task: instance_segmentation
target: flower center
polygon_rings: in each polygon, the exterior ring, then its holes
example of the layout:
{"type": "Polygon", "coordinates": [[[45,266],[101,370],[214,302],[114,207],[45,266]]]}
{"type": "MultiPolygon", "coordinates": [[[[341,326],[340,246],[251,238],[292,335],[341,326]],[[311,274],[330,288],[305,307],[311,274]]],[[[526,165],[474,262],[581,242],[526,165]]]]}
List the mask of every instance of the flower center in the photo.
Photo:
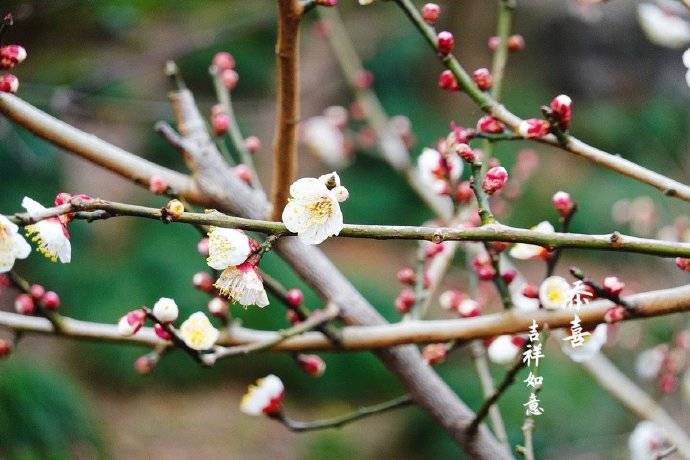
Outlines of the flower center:
{"type": "Polygon", "coordinates": [[[327,197],[323,197],[318,200],[311,203],[307,206],[307,210],[311,218],[310,220],[314,223],[319,224],[323,224],[333,213],[333,204],[331,200],[327,197]]]}

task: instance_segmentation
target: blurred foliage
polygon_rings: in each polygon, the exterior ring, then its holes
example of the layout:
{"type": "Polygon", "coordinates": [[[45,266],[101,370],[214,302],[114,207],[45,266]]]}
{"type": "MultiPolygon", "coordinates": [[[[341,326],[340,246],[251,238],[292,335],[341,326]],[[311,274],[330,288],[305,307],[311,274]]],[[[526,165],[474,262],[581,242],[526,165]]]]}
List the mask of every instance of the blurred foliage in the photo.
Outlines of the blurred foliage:
{"type": "MultiPolygon", "coordinates": [[[[211,105],[213,91],[207,68],[214,53],[225,48],[234,54],[242,80],[232,97],[247,111],[237,114],[245,133],[260,133],[268,156],[272,125],[257,114],[271,107],[274,88],[274,23],[272,2],[178,2],[165,10],[154,0],[78,2],[66,1],[5,2],[18,19],[8,38],[27,46],[30,58],[17,73],[22,80],[21,97],[90,130],[119,138],[102,127],[112,122],[127,132],[121,139],[152,160],[184,172],[182,160],[150,129],[157,119],[171,117],[165,102],[165,81],[160,72],[165,59],[174,58],[205,111],[211,105]],[[58,104],[65,88],[79,96],[66,108],[58,104]]],[[[286,381],[290,406],[312,403],[319,407],[339,400],[353,405],[377,402],[404,391],[371,353],[327,354],[328,372],[317,381],[298,371],[290,355],[272,354],[229,360],[211,369],[201,369],[183,353],[169,353],[151,376],[141,377],[132,370],[132,361],[147,350],[132,346],[59,342],[67,351],[67,372],[80,378],[75,387],[50,372],[12,361],[0,363],[0,448],[10,458],[67,458],[75,442],[103,452],[82,395],[84,391],[128,393],[150,388],[163,392],[224,385],[231,378],[242,385],[270,371],[286,381]]],[[[124,218],[116,223],[72,224],[73,264],[54,266],[36,256],[18,264],[18,271],[60,292],[67,316],[113,323],[126,311],[164,296],[176,298],[184,316],[205,306],[208,297],[190,288],[192,274],[207,267],[194,248],[199,236],[192,228],[124,218]]],[[[445,135],[451,119],[472,126],[480,113],[461,95],[441,93],[435,86],[439,67],[421,40],[390,4],[373,7],[365,13],[348,4],[342,7],[359,45],[366,45],[365,64],[376,76],[375,88],[389,113],[409,115],[418,141],[413,154],[445,135]]],[[[688,182],[688,98],[659,88],[635,73],[627,94],[613,92],[595,97],[573,92],[576,102],[572,131],[587,142],[688,182]]],[[[620,446],[636,421],[553,346],[543,366],[545,414],[537,420],[535,439],[538,457],[558,457],[560,445],[577,445],[584,452],[598,452],[608,441],[620,446]]],[[[541,162],[536,179],[528,184],[506,223],[527,227],[545,219],[557,222],[548,198],[558,189],[567,189],[582,205],[571,229],[581,232],[611,232],[611,205],[619,199],[650,195],[664,224],[687,209],[645,186],[550,149],[537,147],[541,162]]],[[[75,191],[70,181],[81,173],[52,146],[3,121],[0,125],[0,211],[14,212],[26,194],[48,205],[59,190],[75,191]]],[[[348,222],[418,224],[432,216],[403,181],[378,159],[358,151],[355,162],[340,173],[352,196],[342,207],[348,222]]],[[[520,24],[530,46],[524,55],[511,55],[505,102],[519,114],[538,117],[538,106],[572,85],[572,74],[555,78],[548,65],[575,65],[561,49],[540,53],[539,23],[533,18],[520,24]]],[[[386,260],[413,260],[412,245],[403,242],[395,252],[352,251],[359,243],[333,241],[324,246],[356,286],[389,320],[398,320],[391,305],[399,287],[381,280],[399,268],[386,260]]],[[[412,408],[399,412],[406,426],[379,451],[398,458],[457,458],[459,450],[428,416],[412,408]]],[[[354,430],[332,431],[311,435],[295,458],[363,458],[354,430]]],[[[477,408],[483,400],[472,363],[457,352],[439,370],[469,406],[477,408]]],[[[233,315],[250,327],[273,329],[287,326],[283,307],[273,300],[265,310],[233,308],[233,315]]],[[[520,443],[525,389],[516,384],[500,402],[512,444],[520,443]]],[[[600,253],[583,253],[572,259],[602,273],[626,270],[651,260],[642,256],[609,257],[600,253]]],[[[310,308],[320,306],[318,299],[280,259],[270,254],[261,267],[287,285],[304,288],[310,308]]],[[[463,17],[462,6],[453,7],[453,27],[473,29],[482,38],[466,37],[473,43],[483,43],[493,30],[492,15],[463,17]]],[[[674,319],[664,318],[648,322],[645,345],[669,340],[674,319]]],[[[496,145],[496,156],[510,168],[518,150],[535,145],[517,142],[496,145]]],[[[460,44],[461,59],[488,64],[488,52],[460,44]]],[[[128,200],[157,207],[165,201],[127,187],[128,200]]],[[[345,105],[351,98],[339,80],[330,98],[345,105]]],[[[626,353],[613,351],[615,357],[629,373],[633,359],[626,353]]],[[[663,282],[665,262],[652,263],[660,272],[644,285],[663,282]]],[[[313,40],[311,20],[305,24],[305,43],[313,40]]],[[[607,72],[631,72],[628,67],[616,68],[611,62],[607,72]]],[[[304,53],[304,64],[314,66],[314,57],[304,53]]],[[[466,8],[483,8],[482,2],[466,2],[466,8]]],[[[626,47],[626,37],[620,37],[616,50],[626,47]]],[[[498,380],[504,371],[493,369],[498,380]]]]}

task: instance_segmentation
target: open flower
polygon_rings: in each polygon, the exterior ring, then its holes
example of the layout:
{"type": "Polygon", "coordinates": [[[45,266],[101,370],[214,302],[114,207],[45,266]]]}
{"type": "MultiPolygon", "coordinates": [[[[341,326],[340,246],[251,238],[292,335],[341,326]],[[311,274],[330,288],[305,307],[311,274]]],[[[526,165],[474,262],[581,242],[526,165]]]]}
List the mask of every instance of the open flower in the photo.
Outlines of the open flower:
{"type": "Polygon", "coordinates": [[[645,420],[638,423],[628,439],[628,445],[630,452],[630,458],[633,460],[652,460],[667,447],[665,437],[663,431],[655,423],[645,420]]]}
{"type": "Polygon", "coordinates": [[[180,335],[187,346],[195,350],[207,350],[213,347],[219,336],[219,332],[211,323],[204,313],[200,312],[195,312],[188,319],[184,321],[180,327],[180,335]]]}
{"type": "Polygon", "coordinates": [[[339,234],[343,227],[343,218],[340,208],[339,202],[344,201],[348,195],[347,189],[341,186],[339,176],[335,172],[317,178],[302,178],[293,183],[290,188],[291,197],[284,209],[282,215],[282,219],[288,230],[297,233],[301,241],[306,244],[319,244],[330,236],[339,234]]]}
{"type": "Polygon", "coordinates": [[[457,155],[450,155],[445,157],[437,150],[430,148],[425,148],[422,152],[418,159],[418,166],[421,180],[429,187],[438,193],[444,193],[444,191],[449,190],[448,185],[448,179],[454,182],[458,181],[463,171],[463,160],[457,155]]]}
{"type": "MultiPolygon", "coordinates": [[[[37,250],[47,258],[55,263],[58,259],[63,263],[69,263],[71,259],[71,247],[67,227],[55,216],[25,227],[25,231],[38,246],[37,250]]],[[[30,216],[35,216],[46,210],[46,208],[31,198],[23,197],[22,205],[30,216]]]]}
{"type": "Polygon", "coordinates": [[[16,259],[24,259],[30,254],[31,248],[24,238],[18,232],[18,227],[5,216],[0,215],[0,273],[5,273],[11,270],[16,259]]]}
{"type": "Polygon", "coordinates": [[[235,266],[244,262],[250,254],[251,250],[249,239],[242,231],[234,229],[215,227],[211,227],[209,234],[208,249],[209,255],[206,261],[210,267],[217,270],[223,270],[230,266],[235,266]]]}
{"type": "Polygon", "coordinates": [[[690,24],[668,9],[663,9],[656,5],[649,3],[643,3],[638,5],[638,18],[640,25],[648,39],[653,43],[662,46],[672,48],[679,48],[690,43],[690,24]]]}
{"type": "MultiPolygon", "coordinates": [[[[545,258],[548,254],[548,250],[540,246],[522,243],[517,243],[511,248],[509,253],[513,258],[527,260],[525,259],[545,258]]],[[[531,228],[531,230],[543,233],[554,233],[555,231],[554,227],[547,221],[544,221],[531,228]]]]}
{"type": "Polygon", "coordinates": [[[569,300],[571,289],[570,283],[562,277],[558,276],[550,276],[543,281],[539,289],[539,299],[543,307],[548,310],[555,310],[563,308],[567,306],[569,300]]]}
{"type": "Polygon", "coordinates": [[[561,346],[562,350],[572,361],[580,363],[588,360],[599,352],[607,340],[607,334],[608,326],[605,324],[599,324],[590,335],[584,336],[584,343],[582,346],[572,347],[570,343],[564,342],[561,346]]]}
{"type": "Polygon", "coordinates": [[[262,280],[256,269],[256,263],[250,260],[239,265],[226,268],[222,273],[214,285],[219,290],[222,295],[226,296],[244,306],[256,305],[262,308],[269,304],[266,292],[264,288],[262,280]]]}
{"type": "Polygon", "coordinates": [[[277,376],[271,374],[263,378],[258,379],[254,385],[250,385],[247,392],[243,397],[240,404],[240,410],[247,415],[257,416],[263,414],[268,415],[280,412],[285,391],[283,383],[277,376]]]}

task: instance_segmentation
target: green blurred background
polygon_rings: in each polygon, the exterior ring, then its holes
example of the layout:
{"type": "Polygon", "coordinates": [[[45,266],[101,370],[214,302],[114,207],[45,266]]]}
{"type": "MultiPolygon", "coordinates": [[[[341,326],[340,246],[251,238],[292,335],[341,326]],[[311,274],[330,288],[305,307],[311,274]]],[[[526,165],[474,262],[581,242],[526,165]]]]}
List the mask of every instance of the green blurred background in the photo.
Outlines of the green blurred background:
{"type": "MultiPolygon", "coordinates": [[[[8,458],[282,458],[369,458],[434,459],[462,456],[446,434],[419,410],[413,408],[372,418],[338,430],[296,435],[272,422],[240,415],[237,405],[247,383],[266,373],[276,373],[287,383],[287,409],[297,417],[314,418],[332,415],[398,395],[402,388],[371,354],[324,355],[329,369],[320,380],[303,375],[288,355],[266,354],[228,361],[208,371],[178,352],[166,356],[151,376],[138,376],[131,362],[146,351],[142,348],[70,342],[56,338],[25,337],[11,358],[0,363],[0,456],[8,458]]],[[[153,161],[184,171],[179,155],[152,132],[155,121],[171,119],[162,67],[166,59],[175,59],[205,112],[214,102],[208,67],[214,52],[228,50],[236,57],[240,81],[233,95],[243,133],[259,135],[265,146],[256,158],[265,184],[270,180],[270,146],[273,129],[275,6],[272,1],[35,1],[3,1],[2,8],[14,13],[17,23],[5,39],[26,46],[30,57],[15,71],[21,82],[19,96],[66,121],[153,161]]],[[[583,9],[568,1],[520,1],[514,29],[526,37],[527,50],[511,56],[504,90],[506,103],[522,116],[539,116],[539,107],[561,92],[576,100],[572,132],[589,142],[685,182],[690,182],[688,93],[678,52],[649,45],[635,21],[635,2],[612,2],[599,9],[583,9]]],[[[175,298],[185,314],[204,308],[208,298],[191,287],[191,276],[206,265],[195,249],[198,236],[194,229],[126,218],[102,223],[72,225],[73,263],[54,266],[36,255],[18,264],[18,272],[61,293],[65,315],[113,324],[125,311],[163,296],[175,298]]],[[[450,119],[472,126],[481,113],[464,96],[442,92],[435,84],[440,65],[395,6],[384,1],[366,9],[344,0],[340,8],[388,113],[408,115],[418,141],[413,154],[445,135],[450,119]]],[[[545,382],[535,439],[538,458],[624,458],[627,435],[637,421],[551,345],[542,366],[545,382]]],[[[547,218],[556,223],[549,197],[560,188],[569,191],[581,206],[572,228],[577,232],[639,231],[612,222],[611,206],[619,200],[649,195],[655,206],[655,229],[686,213],[686,204],[666,199],[649,188],[552,149],[538,147],[540,165],[506,222],[527,227],[547,218]]],[[[57,149],[0,119],[0,211],[16,212],[25,194],[47,204],[58,191],[80,192],[115,200],[158,206],[164,201],[57,149]]],[[[357,154],[354,162],[340,173],[352,196],[342,207],[347,222],[418,225],[431,216],[400,177],[372,155],[357,154]]],[[[414,261],[414,244],[341,239],[322,246],[381,313],[395,321],[396,269],[414,261]]],[[[315,13],[304,23],[302,55],[303,118],[318,115],[329,105],[349,105],[352,100],[324,39],[313,31],[315,13]]],[[[683,284],[686,277],[674,269],[672,261],[588,252],[566,253],[560,270],[577,263],[595,277],[617,272],[629,286],[628,292],[683,284]]],[[[455,32],[457,54],[469,70],[491,64],[486,42],[495,27],[495,1],[444,2],[441,27],[455,32]]],[[[635,349],[668,340],[687,319],[678,316],[622,325],[607,353],[631,375],[635,349]]],[[[457,352],[438,370],[465,401],[475,408],[483,401],[473,367],[463,352],[457,352]]],[[[500,403],[513,445],[519,443],[526,389],[517,384],[500,403]]],[[[233,308],[233,314],[254,328],[285,327],[284,308],[274,301],[264,310],[233,308]]],[[[269,254],[263,268],[289,286],[301,286],[288,267],[269,254]]],[[[328,168],[303,152],[299,175],[323,174],[328,168]]],[[[497,147],[497,156],[509,167],[524,144],[506,143],[497,147]]],[[[690,418],[674,394],[662,401],[687,429],[690,418]]],[[[536,262],[519,265],[533,282],[539,281],[542,268],[536,262]]],[[[466,275],[454,268],[447,286],[462,288],[466,275]]],[[[5,292],[0,304],[10,310],[13,296],[5,292]]],[[[308,292],[308,306],[319,306],[317,298],[308,292]]]]}

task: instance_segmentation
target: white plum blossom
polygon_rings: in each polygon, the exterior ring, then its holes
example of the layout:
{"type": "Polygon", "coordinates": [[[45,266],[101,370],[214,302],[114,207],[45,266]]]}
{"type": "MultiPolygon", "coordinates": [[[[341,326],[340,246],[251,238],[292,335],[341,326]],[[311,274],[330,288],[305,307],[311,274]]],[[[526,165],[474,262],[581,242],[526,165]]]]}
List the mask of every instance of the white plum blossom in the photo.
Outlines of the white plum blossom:
{"type": "Polygon", "coordinates": [[[348,192],[340,183],[340,177],[334,172],[317,178],[302,178],[293,183],[290,188],[290,198],[282,213],[282,220],[289,231],[295,232],[304,244],[319,244],[330,236],[338,235],[344,226],[342,214],[339,203],[348,198],[348,192]]]}
{"type": "Polygon", "coordinates": [[[211,349],[216,342],[219,336],[219,332],[211,323],[207,317],[203,312],[195,312],[181,324],[179,332],[181,337],[187,346],[195,350],[206,350],[211,349]]]}
{"type": "Polygon", "coordinates": [[[235,266],[241,264],[247,259],[251,252],[250,241],[246,234],[239,230],[226,228],[212,227],[208,233],[209,239],[209,243],[208,247],[209,255],[206,261],[210,267],[216,270],[223,270],[230,266],[235,266]]]}
{"type": "Polygon", "coordinates": [[[496,364],[505,365],[514,363],[521,349],[522,338],[506,335],[500,335],[493,340],[489,345],[487,349],[487,354],[490,361],[496,364]]]}
{"type": "MultiPolygon", "coordinates": [[[[418,159],[418,167],[421,180],[429,187],[437,193],[442,193],[447,189],[447,185],[445,175],[446,172],[443,165],[443,155],[438,151],[431,148],[425,148],[422,152],[418,159]]],[[[457,181],[461,177],[463,169],[463,161],[458,155],[450,155],[446,160],[449,178],[453,181],[457,181]]]]}
{"type": "Polygon", "coordinates": [[[690,24],[668,8],[661,8],[655,4],[647,3],[638,4],[638,19],[641,27],[648,39],[653,43],[660,46],[671,48],[680,48],[690,43],[690,24]]]}
{"type": "Polygon", "coordinates": [[[660,427],[647,419],[638,423],[633,431],[630,435],[628,441],[628,445],[630,452],[630,456],[631,460],[653,460],[657,458],[657,454],[664,450],[667,446],[664,434],[660,427]]]}
{"type": "Polygon", "coordinates": [[[318,116],[307,119],[302,125],[300,132],[300,140],[306,146],[308,150],[326,164],[329,168],[338,169],[345,167],[348,163],[348,156],[345,137],[342,131],[333,117],[325,116],[318,116]]]}
{"type": "Polygon", "coordinates": [[[606,342],[608,328],[607,324],[599,324],[588,336],[584,337],[584,341],[583,345],[573,348],[570,343],[562,343],[561,346],[562,351],[574,362],[580,363],[588,360],[598,353],[606,342]]]}
{"type": "Polygon", "coordinates": [[[256,305],[262,308],[269,304],[266,292],[261,278],[257,272],[255,263],[251,262],[246,262],[236,266],[232,266],[225,269],[215,283],[214,286],[219,290],[220,294],[226,296],[244,306],[256,305]]]}
{"type": "Polygon", "coordinates": [[[240,409],[244,414],[255,416],[272,414],[280,411],[285,389],[283,383],[280,378],[272,374],[257,380],[254,385],[250,385],[247,392],[243,397],[240,404],[240,409]]]}
{"type": "Polygon", "coordinates": [[[31,248],[24,238],[18,232],[18,226],[11,222],[7,217],[0,215],[0,273],[5,273],[9,271],[13,268],[16,259],[25,259],[31,253],[31,248]]]}
{"type": "Polygon", "coordinates": [[[176,320],[178,316],[179,312],[178,306],[174,300],[170,298],[163,297],[158,300],[154,305],[152,311],[156,319],[162,323],[170,323],[176,320]]]}
{"type": "MultiPolygon", "coordinates": [[[[51,217],[25,227],[26,234],[37,244],[37,251],[53,262],[55,262],[59,259],[61,263],[69,263],[71,259],[71,246],[67,227],[56,217],[51,217]]],[[[35,216],[40,214],[47,209],[35,200],[25,196],[22,201],[22,205],[30,216],[35,216]]]]}
{"type": "Polygon", "coordinates": [[[539,299],[543,307],[548,310],[555,310],[563,308],[567,306],[569,300],[571,288],[570,283],[562,277],[558,276],[550,276],[543,281],[539,288],[539,299]]]}
{"type": "Polygon", "coordinates": [[[660,345],[655,347],[645,350],[638,354],[635,363],[635,370],[638,377],[644,380],[652,380],[658,377],[660,371],[666,357],[668,349],[666,345],[660,345]]]}
{"type": "MultiPolygon", "coordinates": [[[[529,259],[541,258],[545,257],[548,253],[547,249],[540,246],[522,243],[517,243],[509,251],[510,256],[516,259],[526,260],[529,259]]],[[[554,233],[555,229],[551,223],[547,221],[543,221],[530,229],[530,230],[542,233],[554,233]]]]}

